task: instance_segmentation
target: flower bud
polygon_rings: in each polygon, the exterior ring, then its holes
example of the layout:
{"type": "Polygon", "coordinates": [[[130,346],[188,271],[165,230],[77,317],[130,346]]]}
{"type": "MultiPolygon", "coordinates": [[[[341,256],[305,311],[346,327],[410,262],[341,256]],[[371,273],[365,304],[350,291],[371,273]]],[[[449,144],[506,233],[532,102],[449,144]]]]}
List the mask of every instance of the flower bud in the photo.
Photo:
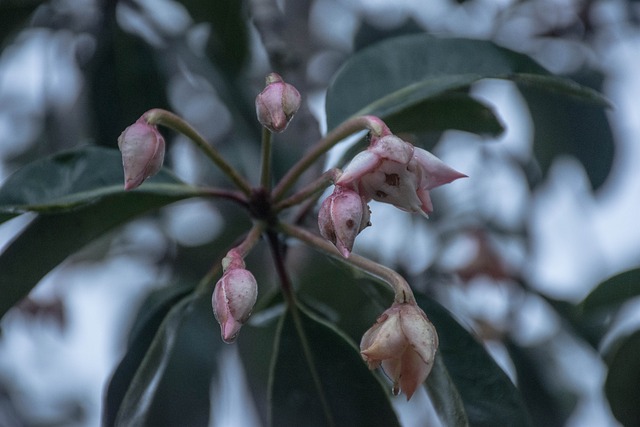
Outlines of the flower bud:
{"type": "Polygon", "coordinates": [[[275,73],[270,73],[266,79],[267,84],[265,88],[256,98],[255,102],[258,121],[265,127],[274,132],[279,133],[284,131],[292,118],[299,108],[301,103],[301,97],[296,88],[292,85],[284,82],[281,76],[275,73]]]}
{"type": "Polygon", "coordinates": [[[318,220],[319,229],[322,236],[333,243],[339,250],[346,259],[349,256],[352,249],[356,236],[366,227],[371,224],[369,222],[370,215],[368,206],[358,193],[348,188],[336,186],[333,193],[325,199],[321,206],[319,213],[318,220]]]}
{"type": "Polygon", "coordinates": [[[151,125],[142,117],[133,124],[125,129],[118,138],[118,145],[122,155],[123,166],[125,177],[125,190],[131,190],[141,185],[144,180],[156,174],[160,169],[163,163],[165,150],[165,141],[155,125],[151,125]]]}
{"type": "Polygon", "coordinates": [[[371,369],[375,369],[381,366],[385,373],[393,382],[393,394],[397,395],[402,391],[410,399],[419,385],[425,381],[433,366],[438,345],[438,337],[434,327],[425,314],[413,301],[412,303],[395,303],[378,318],[376,324],[363,335],[360,346],[362,357],[371,369]]]}
{"type": "Polygon", "coordinates": [[[227,343],[232,343],[236,339],[240,329],[244,323],[248,320],[257,298],[257,283],[253,275],[247,270],[243,268],[231,268],[225,272],[220,280],[216,284],[212,297],[212,304],[215,316],[221,327],[221,335],[223,340],[227,343]]]}

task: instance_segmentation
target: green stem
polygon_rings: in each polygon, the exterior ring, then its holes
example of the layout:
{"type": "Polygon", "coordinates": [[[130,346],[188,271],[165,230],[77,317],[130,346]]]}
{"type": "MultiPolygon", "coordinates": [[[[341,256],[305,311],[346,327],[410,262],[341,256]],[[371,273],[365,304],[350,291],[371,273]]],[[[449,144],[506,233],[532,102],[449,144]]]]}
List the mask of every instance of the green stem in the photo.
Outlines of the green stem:
{"type": "MultiPolygon", "coordinates": [[[[257,243],[266,227],[265,222],[255,222],[250,230],[243,239],[242,242],[228,252],[234,251],[239,256],[243,258],[250,252],[257,243]]],[[[198,296],[207,294],[212,292],[212,284],[215,284],[214,280],[220,273],[224,263],[216,262],[200,281],[196,287],[195,292],[198,296]]]]}
{"type": "Polygon", "coordinates": [[[285,209],[299,204],[305,200],[324,190],[338,178],[341,173],[340,169],[336,168],[332,168],[324,173],[314,181],[309,184],[295,194],[281,201],[274,206],[274,211],[278,212],[285,209]]]}
{"type": "Polygon", "coordinates": [[[331,426],[335,425],[320,377],[316,367],[313,354],[303,325],[301,316],[291,281],[285,269],[283,251],[277,233],[273,231],[268,231],[267,234],[275,264],[277,273],[281,282],[281,286],[284,297],[287,302],[287,306],[291,313],[295,329],[299,337],[304,356],[307,362],[311,376],[325,414],[327,425],[331,426]]]}
{"type": "Polygon", "coordinates": [[[161,109],[153,109],[148,111],[143,115],[148,124],[154,125],[159,124],[170,128],[186,136],[194,142],[246,196],[251,195],[251,187],[247,181],[240,175],[234,167],[227,163],[217,150],[209,145],[207,141],[189,124],[185,120],[171,112],[161,109]]]}
{"type": "Polygon", "coordinates": [[[363,257],[353,253],[350,254],[349,258],[344,258],[333,244],[325,239],[310,232],[303,228],[293,225],[281,223],[279,228],[286,234],[296,238],[334,258],[358,268],[373,277],[381,280],[392,288],[394,292],[394,302],[403,303],[415,303],[415,298],[409,285],[403,277],[394,270],[363,257]]]}
{"type": "Polygon", "coordinates": [[[262,153],[261,157],[262,161],[261,176],[261,180],[260,182],[262,187],[268,189],[271,185],[271,163],[272,141],[272,132],[267,128],[263,126],[262,135],[262,153]]]}
{"type": "Polygon", "coordinates": [[[313,146],[311,150],[304,155],[285,175],[276,186],[272,194],[272,199],[276,202],[280,201],[284,195],[295,183],[304,172],[317,160],[339,142],[350,135],[361,130],[368,129],[376,135],[381,136],[391,132],[383,121],[374,116],[358,116],[344,122],[330,132],[313,146]]]}

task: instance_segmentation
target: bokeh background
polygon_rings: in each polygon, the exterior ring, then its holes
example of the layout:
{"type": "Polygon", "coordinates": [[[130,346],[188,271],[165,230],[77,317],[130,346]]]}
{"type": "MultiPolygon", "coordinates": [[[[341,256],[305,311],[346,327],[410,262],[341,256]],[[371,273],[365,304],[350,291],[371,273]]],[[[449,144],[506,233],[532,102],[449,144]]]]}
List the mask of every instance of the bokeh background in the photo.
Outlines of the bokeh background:
{"type": "MultiPolygon", "coordinates": [[[[500,45],[530,55],[552,72],[569,76],[604,93],[613,106],[602,114],[586,109],[572,115],[548,114],[549,135],[541,135],[529,111],[531,101],[510,82],[486,79],[472,86],[472,95],[493,107],[505,131],[477,135],[456,130],[431,135],[438,156],[471,178],[434,191],[436,213],[428,222],[376,203],[372,227],[359,236],[355,250],[400,270],[416,286],[427,289],[481,337],[494,357],[531,399],[530,410],[540,425],[618,426],[602,393],[607,369],[600,355],[613,340],[640,326],[640,302],[629,300],[611,322],[606,336],[595,347],[567,331],[554,303],[578,303],[605,278],[640,264],[640,229],[636,224],[640,201],[640,107],[640,2],[629,0],[429,0],[304,0],[216,2],[205,0],[23,0],[0,0],[0,182],[33,159],[88,143],[115,148],[121,131],[151,107],[165,107],[183,116],[256,182],[260,135],[251,102],[269,72],[276,69],[304,95],[305,105],[275,149],[276,173],[281,172],[325,131],[324,94],[332,76],[354,51],[397,33],[428,32],[440,37],[464,37],[491,40],[500,45]],[[567,146],[547,152],[536,149],[563,132],[572,135],[567,146]]],[[[178,203],[127,224],[78,252],[45,277],[29,296],[2,318],[0,342],[0,426],[98,426],[107,382],[126,349],[128,331],[147,294],[177,280],[197,280],[213,262],[205,249],[232,228],[224,207],[198,200],[178,203]]],[[[227,375],[210,386],[225,393],[211,405],[216,408],[212,426],[260,425],[260,410],[247,400],[247,388],[235,349],[231,346],[220,356],[227,375]]],[[[221,180],[183,137],[168,133],[167,163],[187,183],[221,180]]],[[[0,226],[0,248],[6,245],[33,217],[25,214],[0,226]]],[[[399,402],[406,425],[419,425],[420,412],[399,402]]],[[[345,150],[344,143],[329,156],[329,163],[345,150]]],[[[218,334],[218,326],[211,315],[211,333],[218,334]]]]}

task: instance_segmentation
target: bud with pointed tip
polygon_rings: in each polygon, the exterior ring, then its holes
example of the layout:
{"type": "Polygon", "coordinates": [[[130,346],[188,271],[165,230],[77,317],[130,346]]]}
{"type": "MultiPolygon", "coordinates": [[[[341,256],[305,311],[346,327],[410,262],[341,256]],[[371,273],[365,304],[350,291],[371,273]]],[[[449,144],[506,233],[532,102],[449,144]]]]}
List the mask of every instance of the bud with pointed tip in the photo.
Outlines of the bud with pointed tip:
{"type": "Polygon", "coordinates": [[[270,73],[266,79],[266,87],[256,98],[255,102],[258,121],[265,127],[274,132],[279,133],[284,131],[299,108],[301,103],[301,96],[297,89],[292,85],[284,82],[281,76],[275,73],[270,73]]]}
{"type": "Polygon", "coordinates": [[[376,324],[363,335],[360,346],[362,357],[371,369],[375,369],[381,366],[385,373],[393,383],[393,394],[397,395],[402,391],[410,399],[419,385],[425,381],[433,366],[438,345],[438,337],[434,327],[425,314],[414,302],[400,303],[396,302],[378,318],[376,324]]]}
{"type": "Polygon", "coordinates": [[[321,206],[319,213],[318,220],[319,229],[322,236],[333,243],[339,250],[344,257],[348,258],[352,249],[356,236],[366,227],[370,225],[369,220],[370,215],[368,207],[366,203],[358,193],[348,188],[336,186],[333,193],[325,199],[321,206]]]}
{"type": "MultiPolygon", "coordinates": [[[[251,272],[232,263],[229,269],[225,271],[222,277],[216,284],[212,297],[212,304],[215,316],[221,327],[221,335],[223,340],[227,343],[232,343],[237,337],[241,327],[249,318],[256,301],[258,292],[257,283],[251,272]]],[[[242,267],[244,267],[244,263],[240,260],[242,267]]]]}
{"type": "Polygon", "coordinates": [[[125,177],[125,182],[124,186],[125,190],[131,190],[141,185],[144,180],[156,174],[162,166],[165,152],[165,141],[155,125],[148,124],[143,116],[130,126],[125,129],[118,138],[118,145],[122,155],[123,166],[125,177]]]}
{"type": "Polygon", "coordinates": [[[367,149],[355,156],[336,183],[336,185],[348,186],[358,191],[361,196],[368,200],[372,199],[380,202],[389,203],[403,210],[414,213],[419,212],[426,216],[433,211],[429,190],[466,176],[450,167],[435,156],[424,149],[418,148],[394,135],[390,134],[377,138],[372,138],[370,145],[367,149]]]}

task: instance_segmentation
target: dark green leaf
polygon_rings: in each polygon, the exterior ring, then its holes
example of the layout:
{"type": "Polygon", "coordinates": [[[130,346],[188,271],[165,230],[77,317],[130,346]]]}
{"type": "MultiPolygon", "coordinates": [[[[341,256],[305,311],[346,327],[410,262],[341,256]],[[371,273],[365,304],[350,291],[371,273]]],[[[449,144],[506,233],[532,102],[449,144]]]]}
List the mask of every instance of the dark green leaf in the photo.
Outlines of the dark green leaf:
{"type": "Polygon", "coordinates": [[[608,176],[613,156],[613,139],[611,130],[602,107],[609,105],[605,98],[589,86],[583,86],[569,79],[551,75],[529,57],[499,47],[487,41],[458,39],[436,39],[424,34],[418,34],[389,39],[364,49],[349,59],[336,75],[327,92],[326,107],[328,129],[333,128],[349,117],[362,114],[373,114],[385,119],[400,120],[401,128],[391,127],[394,132],[401,132],[403,124],[410,131],[423,118],[423,129],[438,130],[446,127],[484,134],[496,119],[491,113],[488,120],[468,120],[467,114],[461,106],[458,114],[447,114],[430,122],[422,108],[428,100],[431,110],[446,109],[456,111],[455,103],[442,104],[443,94],[464,91],[474,82],[483,78],[498,78],[512,80],[518,84],[528,102],[535,128],[534,153],[545,173],[558,154],[568,154],[577,157],[585,167],[594,189],[599,187],[608,176]],[[401,121],[406,114],[408,123],[401,121]]]}
{"type": "Polygon", "coordinates": [[[398,113],[387,115],[385,122],[395,133],[408,132],[443,131],[449,129],[453,129],[477,133],[483,135],[497,136],[504,131],[504,127],[494,112],[492,108],[462,92],[448,92],[436,97],[425,100],[398,113]]]}
{"type": "Polygon", "coordinates": [[[211,310],[210,295],[192,295],[173,307],[163,322],[133,379],[120,407],[115,424],[119,426],[205,426],[209,425],[211,403],[210,398],[211,379],[216,376],[216,361],[217,353],[222,344],[217,333],[218,328],[211,310]]]}
{"type": "Polygon", "coordinates": [[[591,292],[581,304],[584,312],[588,313],[603,309],[617,308],[622,304],[630,299],[640,295],[640,269],[633,269],[611,277],[600,284],[591,292]]]}
{"type": "Polygon", "coordinates": [[[640,426],[640,394],[637,389],[640,382],[640,331],[636,331],[615,346],[607,357],[609,368],[605,384],[605,392],[614,416],[625,426],[640,426]]]}
{"type": "Polygon", "coordinates": [[[208,57],[230,75],[239,72],[243,66],[249,53],[249,35],[244,12],[244,6],[242,2],[225,0],[221,1],[199,0],[181,0],[197,23],[204,22],[211,24],[211,32],[207,47],[208,57]]]}
{"type": "Polygon", "coordinates": [[[437,353],[433,368],[425,384],[429,395],[435,409],[439,416],[441,422],[448,427],[462,427],[469,426],[469,420],[468,420],[462,399],[444,364],[441,353],[437,353]]]}
{"type": "Polygon", "coordinates": [[[538,345],[525,348],[519,346],[510,340],[506,340],[505,344],[517,373],[518,381],[518,387],[526,403],[535,425],[543,425],[547,427],[563,427],[575,409],[579,397],[576,392],[560,382],[554,377],[545,374],[548,368],[549,350],[550,342],[544,341],[538,345]]]}
{"type": "MultiPolygon", "coordinates": [[[[593,189],[599,188],[605,181],[608,176],[613,160],[615,144],[611,127],[604,110],[601,106],[590,102],[581,102],[585,98],[578,99],[556,91],[541,91],[526,85],[518,85],[527,103],[534,126],[534,139],[533,150],[543,172],[547,171],[555,159],[560,155],[570,155],[576,158],[582,163],[589,178],[593,189]]],[[[589,94],[585,97],[589,101],[589,94]]]]}
{"type": "Polygon", "coordinates": [[[287,310],[282,319],[275,347],[271,387],[271,425],[278,426],[304,425],[308,427],[329,425],[354,427],[379,425],[388,426],[395,426],[399,425],[390,403],[388,396],[379,380],[370,372],[361,358],[357,347],[331,325],[303,311],[299,311],[299,324],[304,332],[304,341],[302,341],[291,310],[287,310]],[[308,353],[303,349],[307,345],[308,353]]]}
{"type": "Polygon", "coordinates": [[[114,150],[91,147],[86,147],[41,160],[25,167],[9,178],[0,191],[0,212],[4,212],[3,220],[29,209],[56,212],[39,215],[9,244],[0,256],[0,286],[4,295],[0,302],[0,316],[30,291],[40,279],[68,256],[108,231],[142,213],[198,194],[198,189],[182,184],[168,172],[162,172],[135,191],[125,192],[122,188],[121,178],[114,171],[121,168],[119,157],[114,150]]]}
{"type": "Polygon", "coordinates": [[[92,146],[87,146],[62,152],[35,161],[18,170],[5,181],[0,189],[0,222],[7,220],[27,211],[50,213],[71,211],[87,205],[97,203],[108,197],[118,196],[131,203],[142,194],[177,200],[203,194],[197,188],[184,184],[165,168],[135,191],[125,192],[123,188],[123,173],[120,153],[116,150],[92,146]]]}
{"type": "Polygon", "coordinates": [[[168,286],[152,292],[146,299],[138,311],[138,316],[131,330],[127,351],[110,379],[105,399],[103,414],[103,426],[113,426],[121,404],[133,378],[150,346],[155,335],[170,309],[193,288],[189,286],[168,286]]]}
{"type": "MultiPolygon", "coordinates": [[[[424,132],[439,133],[448,129],[455,129],[479,134],[496,136],[504,130],[502,123],[495,115],[491,108],[462,92],[448,92],[434,98],[425,100],[398,113],[393,113],[386,117],[385,122],[396,133],[406,132],[419,133],[424,132]]],[[[359,152],[366,148],[366,141],[364,138],[347,149],[335,166],[342,167],[359,152]]],[[[428,150],[432,149],[420,139],[412,141],[415,145],[428,150]]]]}
{"type": "Polygon", "coordinates": [[[7,38],[10,36],[25,24],[27,20],[37,7],[44,3],[44,0],[22,0],[18,1],[0,1],[0,53],[7,43],[7,38]]]}
{"type": "Polygon", "coordinates": [[[470,426],[532,426],[531,420],[519,392],[509,378],[495,362],[479,342],[452,318],[451,314],[435,301],[420,294],[416,294],[417,302],[436,327],[440,341],[439,351],[449,374],[463,401],[470,426]]]}

